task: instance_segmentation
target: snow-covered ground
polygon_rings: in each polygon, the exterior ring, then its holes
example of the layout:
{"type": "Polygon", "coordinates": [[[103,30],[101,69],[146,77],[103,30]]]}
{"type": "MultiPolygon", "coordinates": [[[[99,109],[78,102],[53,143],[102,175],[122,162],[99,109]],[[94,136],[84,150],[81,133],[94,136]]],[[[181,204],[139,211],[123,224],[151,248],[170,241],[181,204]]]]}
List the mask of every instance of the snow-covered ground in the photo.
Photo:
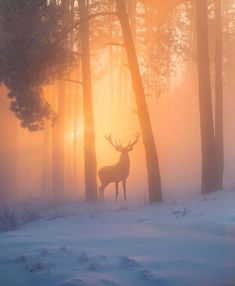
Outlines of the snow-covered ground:
{"type": "Polygon", "coordinates": [[[175,201],[169,200],[161,204],[148,205],[143,203],[131,202],[110,202],[93,204],[83,203],[76,203],[50,210],[44,211],[42,218],[15,231],[0,233],[0,286],[96,286],[100,285],[109,286],[127,285],[192,286],[222,286],[235,285],[235,190],[228,190],[204,196],[196,196],[187,199],[179,198],[175,201]]]}

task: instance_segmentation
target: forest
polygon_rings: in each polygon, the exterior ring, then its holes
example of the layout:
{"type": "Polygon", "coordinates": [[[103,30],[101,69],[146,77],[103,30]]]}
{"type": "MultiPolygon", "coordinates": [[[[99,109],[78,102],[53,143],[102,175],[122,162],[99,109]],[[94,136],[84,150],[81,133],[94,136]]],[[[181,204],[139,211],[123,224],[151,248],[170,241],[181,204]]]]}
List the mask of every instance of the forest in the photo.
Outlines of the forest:
{"type": "Polygon", "coordinates": [[[233,118],[235,111],[235,0],[0,0],[0,244],[0,252],[5,247],[5,252],[0,257],[0,271],[7,269],[5,274],[0,274],[0,284],[5,286],[24,285],[69,285],[164,285],[194,285],[235,286],[235,255],[228,254],[235,245],[235,215],[234,210],[235,188],[235,126],[233,118]],[[118,244],[119,233],[111,223],[112,218],[123,236],[130,223],[133,227],[127,235],[133,236],[136,244],[144,234],[142,246],[148,244],[148,238],[154,252],[144,268],[142,258],[147,253],[144,248],[139,252],[126,241],[120,243],[120,247],[125,254],[120,256],[116,248],[111,248],[112,257],[116,258],[128,274],[121,280],[123,272],[110,271],[108,278],[100,272],[106,268],[102,259],[110,254],[103,244],[102,240],[110,238],[113,245],[118,244]],[[171,252],[160,253],[165,270],[158,275],[151,263],[161,251],[161,238],[172,236],[172,240],[162,241],[164,247],[172,246],[174,266],[180,268],[176,275],[165,260],[171,252]],[[56,263],[49,260],[52,235],[60,229],[57,252],[51,255],[66,255],[66,265],[60,265],[62,258],[58,256],[56,263]],[[68,247],[73,247],[73,256],[76,251],[81,265],[81,278],[66,270],[72,259],[68,254],[68,247]],[[32,240],[24,254],[19,254],[20,249],[10,250],[10,244],[18,244],[20,237],[24,237],[21,247],[27,245],[27,236],[23,231],[32,224],[32,240]],[[47,233],[47,225],[41,221],[56,220],[44,244],[37,245],[37,236],[47,233]],[[178,246],[182,250],[185,243],[189,243],[186,256],[181,257],[172,245],[175,231],[178,246]],[[184,262],[195,258],[190,274],[196,279],[193,283],[187,275],[176,276],[186,272],[184,262]],[[77,238],[80,244],[78,251],[75,236],[76,218],[85,217],[80,226],[82,235],[77,238]],[[18,282],[10,277],[9,255],[13,257],[15,270],[21,278],[18,282]],[[53,272],[53,262],[64,271],[61,277],[54,273],[50,277],[45,273],[53,272]],[[18,233],[15,238],[7,238],[7,232],[18,233]],[[197,275],[198,269],[203,269],[203,263],[207,264],[202,275],[197,275]],[[90,219],[97,218],[96,224],[91,228],[90,219]],[[196,239],[197,234],[206,244],[201,245],[196,239]],[[44,230],[33,233],[39,224],[44,230]],[[109,229],[116,234],[116,239],[110,237],[109,229]],[[95,251],[102,245],[104,254],[95,251]],[[35,246],[40,248],[40,254],[35,255],[35,246]],[[155,250],[155,239],[159,239],[160,243],[155,250]],[[16,265],[26,265],[26,272],[16,265]],[[89,253],[92,249],[94,257],[93,263],[89,253]],[[87,241],[83,251],[79,248],[87,241]],[[76,276],[71,280],[65,280],[72,275],[76,276]],[[218,265],[213,265],[213,260],[218,260],[218,265]],[[218,242],[214,237],[219,232],[218,242]],[[63,236],[62,230],[70,234],[63,236]],[[36,276],[29,278],[28,272],[36,276]],[[110,213],[110,220],[104,216],[110,213]],[[180,228],[185,235],[180,236],[180,228]]]}
{"type": "Polygon", "coordinates": [[[84,198],[97,201],[97,169],[102,165],[114,163],[117,156],[105,141],[103,135],[112,134],[113,138],[125,144],[132,139],[135,132],[140,132],[142,136],[132,157],[141,158],[142,166],[133,160],[133,171],[135,175],[130,180],[131,188],[147,189],[143,197],[151,202],[160,202],[165,194],[173,193],[175,189],[181,190],[192,189],[206,193],[223,188],[223,175],[226,185],[233,184],[234,158],[232,148],[234,126],[230,120],[235,102],[233,98],[234,82],[232,78],[234,71],[234,1],[194,1],[168,1],[91,1],[20,1],[2,1],[1,6],[1,99],[1,169],[1,199],[54,198],[58,200],[65,198],[84,198]]]}

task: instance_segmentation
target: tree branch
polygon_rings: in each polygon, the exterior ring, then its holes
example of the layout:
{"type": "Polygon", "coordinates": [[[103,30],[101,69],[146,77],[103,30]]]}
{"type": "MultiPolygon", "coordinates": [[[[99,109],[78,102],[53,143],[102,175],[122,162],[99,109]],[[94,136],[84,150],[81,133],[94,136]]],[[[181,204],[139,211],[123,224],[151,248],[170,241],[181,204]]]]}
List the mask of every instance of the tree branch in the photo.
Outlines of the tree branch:
{"type": "Polygon", "coordinates": [[[64,78],[66,79],[58,79],[58,80],[67,82],[74,83],[78,84],[83,85],[83,82],[78,80],[68,79],[64,78]]]}
{"type": "Polygon", "coordinates": [[[117,46],[124,47],[126,46],[122,43],[112,42],[108,42],[103,45],[104,46],[117,46]]]}
{"type": "Polygon", "coordinates": [[[84,19],[76,21],[76,22],[65,31],[58,37],[54,40],[53,44],[55,44],[62,40],[68,35],[76,28],[80,26],[84,21],[88,21],[96,17],[105,16],[117,16],[117,13],[115,12],[102,12],[98,13],[92,14],[87,17],[84,18],[84,19]]]}

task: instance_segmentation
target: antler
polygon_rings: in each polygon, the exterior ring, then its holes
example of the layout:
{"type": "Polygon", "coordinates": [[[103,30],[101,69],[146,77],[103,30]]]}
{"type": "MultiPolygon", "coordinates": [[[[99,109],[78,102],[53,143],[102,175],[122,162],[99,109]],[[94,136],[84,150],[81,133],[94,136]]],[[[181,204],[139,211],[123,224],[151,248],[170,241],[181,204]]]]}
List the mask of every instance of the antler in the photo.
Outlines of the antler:
{"type": "Polygon", "coordinates": [[[117,151],[121,152],[125,150],[130,151],[131,151],[134,145],[137,144],[138,141],[141,135],[137,132],[133,135],[134,137],[134,139],[132,143],[131,140],[129,142],[126,147],[123,147],[123,146],[120,141],[116,142],[118,141],[113,141],[112,138],[111,133],[107,136],[104,135],[104,137],[117,151]]]}
{"type": "Polygon", "coordinates": [[[122,144],[119,142],[115,142],[117,141],[113,142],[111,135],[111,133],[107,136],[104,135],[104,137],[117,151],[121,151],[123,148],[122,144]]]}
{"type": "Polygon", "coordinates": [[[133,142],[129,141],[128,146],[127,144],[126,148],[128,148],[128,149],[132,147],[136,144],[137,144],[138,141],[141,135],[139,135],[141,134],[137,132],[133,135],[134,137],[135,138],[133,142]]]}

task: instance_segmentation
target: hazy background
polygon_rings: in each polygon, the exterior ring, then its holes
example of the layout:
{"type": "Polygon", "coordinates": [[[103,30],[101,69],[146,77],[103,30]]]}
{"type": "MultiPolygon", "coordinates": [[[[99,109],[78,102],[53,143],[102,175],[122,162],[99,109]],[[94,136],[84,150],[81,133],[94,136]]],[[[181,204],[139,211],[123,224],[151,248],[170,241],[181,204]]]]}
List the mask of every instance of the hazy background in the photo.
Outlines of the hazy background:
{"type": "MultiPolygon", "coordinates": [[[[200,167],[201,161],[200,148],[198,103],[196,83],[197,79],[195,71],[190,85],[178,77],[173,78],[170,92],[159,97],[151,97],[147,99],[158,151],[164,196],[165,198],[174,195],[200,192],[200,167]]],[[[48,129],[52,131],[50,125],[46,131],[30,132],[21,128],[18,121],[9,109],[9,102],[2,86],[0,98],[0,127],[2,131],[0,144],[1,148],[1,159],[4,163],[1,167],[1,175],[6,183],[7,187],[17,193],[19,198],[35,198],[43,195],[50,196],[50,181],[45,183],[45,174],[50,176],[51,152],[51,139],[48,135],[48,129]]],[[[119,155],[103,136],[111,132],[114,139],[119,140],[125,145],[135,132],[140,130],[138,123],[133,95],[129,84],[117,83],[116,91],[110,92],[110,88],[107,84],[106,77],[94,85],[94,103],[98,168],[104,165],[114,164],[118,160],[119,155]]],[[[72,130],[68,128],[65,139],[65,178],[66,196],[72,198],[83,198],[84,194],[83,177],[83,123],[82,106],[80,105],[78,110],[78,117],[77,121],[78,127],[77,141],[78,155],[76,162],[77,167],[76,174],[71,173],[72,152],[74,135],[72,130]],[[78,182],[78,187],[74,190],[70,184],[75,177],[78,182]]],[[[224,97],[225,160],[224,187],[234,186],[235,156],[234,148],[235,138],[235,123],[233,119],[235,112],[235,100],[234,93],[230,90],[224,97]]],[[[128,197],[138,197],[147,201],[147,185],[143,144],[141,139],[130,154],[131,168],[127,186],[128,197]]],[[[68,84],[68,95],[73,93],[80,98],[82,104],[81,94],[77,94],[77,87],[72,84],[68,84]]],[[[110,185],[106,191],[107,199],[114,199],[114,186],[110,185]]]]}

